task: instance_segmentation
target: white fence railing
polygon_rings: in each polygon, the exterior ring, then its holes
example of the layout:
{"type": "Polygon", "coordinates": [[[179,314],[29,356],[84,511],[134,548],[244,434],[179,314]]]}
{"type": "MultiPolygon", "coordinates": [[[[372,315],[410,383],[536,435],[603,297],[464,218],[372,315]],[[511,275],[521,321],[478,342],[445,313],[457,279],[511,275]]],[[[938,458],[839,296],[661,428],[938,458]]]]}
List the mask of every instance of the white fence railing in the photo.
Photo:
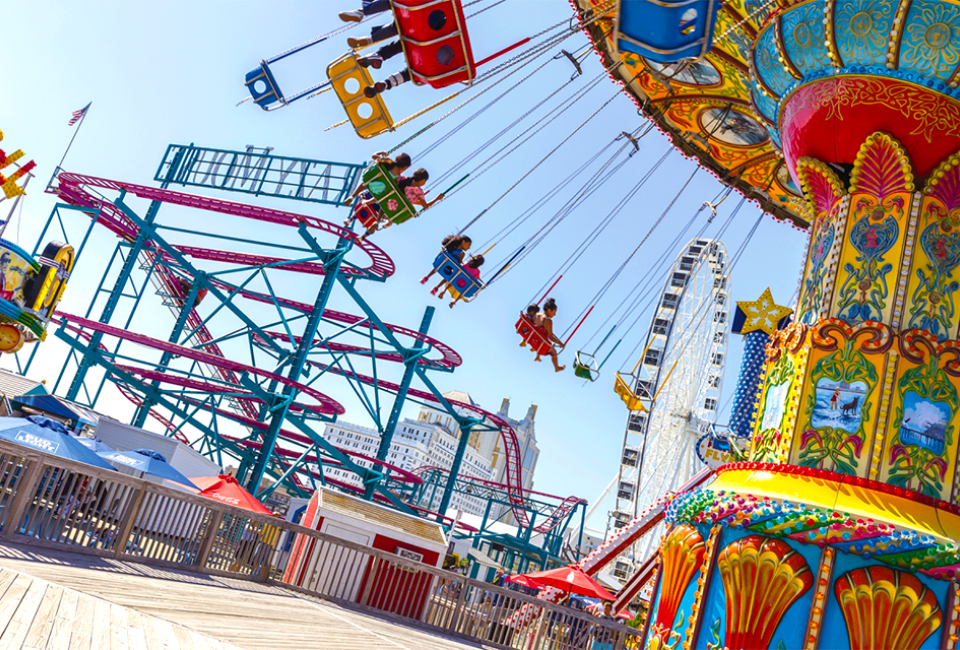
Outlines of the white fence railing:
{"type": "Polygon", "coordinates": [[[522,650],[616,650],[639,646],[639,632],[622,624],[465,577],[300,526],[122,474],[89,466],[0,441],[0,529],[4,541],[111,557],[123,560],[274,584],[459,637],[522,650]]]}

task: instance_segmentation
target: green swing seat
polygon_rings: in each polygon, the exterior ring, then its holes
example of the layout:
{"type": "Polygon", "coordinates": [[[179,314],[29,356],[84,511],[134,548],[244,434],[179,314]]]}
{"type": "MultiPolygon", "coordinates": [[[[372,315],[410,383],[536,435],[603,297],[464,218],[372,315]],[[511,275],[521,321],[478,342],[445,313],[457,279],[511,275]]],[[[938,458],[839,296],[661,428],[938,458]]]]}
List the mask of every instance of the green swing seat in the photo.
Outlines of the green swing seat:
{"type": "Polygon", "coordinates": [[[416,210],[399,187],[391,174],[383,169],[379,164],[373,164],[364,172],[363,180],[371,194],[379,205],[382,212],[392,223],[397,224],[403,223],[416,215],[416,210]]]}

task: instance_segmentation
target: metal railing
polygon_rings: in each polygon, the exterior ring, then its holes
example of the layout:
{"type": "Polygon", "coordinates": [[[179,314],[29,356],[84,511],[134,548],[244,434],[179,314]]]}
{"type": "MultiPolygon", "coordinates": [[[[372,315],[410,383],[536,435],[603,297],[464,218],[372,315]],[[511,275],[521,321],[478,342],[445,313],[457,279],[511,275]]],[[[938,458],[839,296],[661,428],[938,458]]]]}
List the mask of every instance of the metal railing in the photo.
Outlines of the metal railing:
{"type": "Polygon", "coordinates": [[[0,440],[0,533],[3,541],[110,557],[122,560],[267,583],[344,604],[453,636],[519,650],[616,650],[639,647],[639,632],[622,624],[479,581],[274,518],[260,515],[155,483],[28,449],[0,440]]]}

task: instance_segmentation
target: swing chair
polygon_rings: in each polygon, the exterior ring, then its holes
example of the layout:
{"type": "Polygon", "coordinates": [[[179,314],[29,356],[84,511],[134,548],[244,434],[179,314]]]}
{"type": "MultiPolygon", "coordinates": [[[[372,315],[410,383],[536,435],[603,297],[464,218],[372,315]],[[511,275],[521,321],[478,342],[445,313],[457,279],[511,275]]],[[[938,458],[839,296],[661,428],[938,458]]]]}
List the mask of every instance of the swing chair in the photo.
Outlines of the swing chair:
{"type": "Polygon", "coordinates": [[[486,288],[486,284],[469,273],[464,266],[450,253],[444,250],[437,257],[433,264],[433,270],[444,280],[448,283],[447,292],[456,300],[470,303],[482,289],[486,288]]]}
{"type": "MultiPolygon", "coordinates": [[[[531,350],[540,356],[548,355],[554,350],[559,354],[593,310],[593,306],[591,306],[570,333],[559,348],[549,340],[546,329],[535,324],[532,320],[528,318],[525,312],[521,312],[518,320],[515,325],[516,332],[520,334],[531,350]]],[[[553,284],[535,304],[539,305],[555,287],[563,276],[559,276],[553,284]]]]}
{"type": "MultiPolygon", "coordinates": [[[[375,162],[364,171],[362,180],[368,189],[354,201],[353,209],[354,217],[367,229],[386,218],[386,224],[380,230],[394,224],[401,224],[419,215],[416,208],[407,198],[404,192],[400,189],[396,179],[379,164],[375,162]]],[[[460,179],[442,194],[448,193],[467,178],[469,173],[460,179]]]]}
{"type": "Polygon", "coordinates": [[[354,208],[358,218],[364,226],[369,228],[377,218],[377,209],[371,204],[375,203],[379,205],[379,211],[393,224],[400,224],[415,216],[416,210],[399,187],[395,178],[378,164],[374,163],[365,170],[362,179],[373,199],[359,199],[358,203],[366,214],[360,215],[357,206],[354,208]]]}
{"type": "Polygon", "coordinates": [[[619,0],[617,8],[617,13],[614,23],[614,42],[619,52],[631,52],[660,63],[672,63],[687,59],[697,60],[706,55],[712,44],[714,27],[721,2],[717,0],[619,0]]]}
{"type": "Polygon", "coordinates": [[[620,52],[631,52],[660,63],[673,63],[686,59],[702,59],[713,45],[713,29],[716,24],[720,0],[621,0],[617,6],[617,17],[615,21],[614,42],[620,52]]]}
{"type": "Polygon", "coordinates": [[[629,382],[620,372],[616,372],[614,391],[631,411],[641,411],[646,412],[650,410],[644,403],[649,402],[652,406],[663,387],[668,381],[677,364],[676,360],[656,392],[651,396],[648,390],[642,390],[638,371],[650,346],[649,344],[628,376],[629,382]]]}
{"type": "Polygon", "coordinates": [[[393,131],[395,125],[385,104],[380,95],[368,99],[363,93],[364,88],[374,83],[368,70],[359,65],[355,52],[349,52],[331,63],[326,71],[329,82],[347,114],[348,119],[359,136],[366,139],[373,137],[385,131],[393,131]]]}
{"type": "MultiPolygon", "coordinates": [[[[476,68],[530,41],[528,37],[478,62],[474,62],[462,6],[460,0],[392,0],[394,18],[410,79],[416,85],[428,85],[437,89],[459,83],[470,85],[476,80],[476,68]]],[[[355,52],[351,52],[331,63],[326,73],[347,113],[347,118],[361,137],[369,138],[386,131],[390,131],[453,97],[456,93],[434,105],[398,122],[393,122],[380,94],[370,100],[363,93],[363,88],[375,85],[369,71],[359,65],[355,52]]]]}
{"type": "Polygon", "coordinates": [[[405,56],[413,83],[429,85],[434,88],[441,88],[459,82],[471,84],[475,78],[476,70],[466,26],[466,21],[460,0],[393,0],[394,15],[405,56]]]}
{"type": "Polygon", "coordinates": [[[596,359],[596,355],[616,328],[616,324],[599,344],[592,354],[586,352],[581,350],[576,353],[573,369],[576,376],[592,382],[599,378],[600,370],[610,357],[619,345],[620,341],[619,339],[613,347],[599,364],[596,359]]]}

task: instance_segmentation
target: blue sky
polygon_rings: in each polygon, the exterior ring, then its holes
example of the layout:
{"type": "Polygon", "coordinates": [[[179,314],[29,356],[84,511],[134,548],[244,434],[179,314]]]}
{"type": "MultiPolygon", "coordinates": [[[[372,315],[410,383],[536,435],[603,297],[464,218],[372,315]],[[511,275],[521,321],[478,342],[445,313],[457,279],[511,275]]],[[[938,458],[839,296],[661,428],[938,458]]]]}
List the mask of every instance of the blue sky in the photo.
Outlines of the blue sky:
{"type": "MultiPolygon", "coordinates": [[[[248,144],[273,147],[275,154],[361,163],[374,151],[391,148],[460,102],[468,94],[394,132],[366,142],[346,127],[323,131],[345,117],[332,92],[268,114],[249,103],[234,107],[245,95],[243,76],[263,59],[342,25],[335,14],[355,6],[350,2],[261,2],[231,1],[138,3],[97,1],[21,3],[5,7],[6,100],[0,107],[4,151],[21,149],[39,165],[18,219],[5,236],[31,250],[55,200],[39,191],[60,159],[73,131],[67,124],[71,112],[92,101],[93,107],[64,166],[72,171],[149,185],[168,143],[238,149],[248,144]]],[[[613,101],[470,229],[475,241],[484,242],[617,135],[645,125],[632,101],[606,79],[515,153],[420,219],[376,235],[375,241],[391,255],[399,270],[386,284],[366,287],[363,295],[386,321],[416,328],[427,304],[438,307],[430,333],[454,347],[466,361],[454,374],[434,377],[440,388],[466,390],[478,402],[494,412],[503,398],[511,398],[513,415],[521,417],[531,403],[538,404],[537,429],[541,454],[535,488],[563,495],[576,494],[592,501],[616,472],[626,412],[612,388],[614,370],[636,362],[626,354],[640,343],[650,319],[646,315],[624,339],[597,383],[586,385],[570,373],[554,374],[548,362],[534,364],[512,328],[517,313],[669,147],[655,130],[642,140],[641,151],[504,278],[473,303],[450,310],[419,284],[443,237],[477,216],[608,100],[613,101]]],[[[696,167],[674,153],[577,262],[553,293],[561,306],[557,327],[564,330],[635,248],[696,167]]],[[[403,147],[434,175],[467,173],[450,167],[571,78],[572,65],[547,56],[515,90],[456,134],[449,132],[525,71],[403,147]]],[[[768,285],[781,305],[797,290],[805,234],[766,217],[731,278],[733,300],[755,300],[768,285]]],[[[595,333],[626,292],[637,284],[655,282],[648,269],[698,207],[723,189],[709,173],[700,171],[578,332],[562,362],[570,366],[573,351],[595,333]]],[[[570,17],[569,4],[555,0],[509,0],[470,20],[470,34],[476,59],[570,17]]],[[[345,50],[345,39],[359,28],[276,65],[275,70],[287,95],[323,79],[325,66],[345,50]]],[[[115,240],[98,230],[75,271],[61,309],[83,314],[115,240]]],[[[577,178],[488,257],[487,275],[501,257],[539,230],[585,178],[577,178]]],[[[384,96],[396,121],[450,93],[408,84],[384,96]]],[[[64,359],[64,347],[53,339],[45,344],[31,375],[53,382],[64,359]]],[[[345,420],[370,424],[345,384],[332,378],[318,387],[347,406],[345,420]]],[[[747,204],[723,237],[730,254],[739,247],[760,213],[747,204]]],[[[136,326],[165,339],[170,325],[158,299],[144,307],[136,326]]],[[[345,209],[266,199],[260,203],[340,222],[345,209]]],[[[723,401],[734,389],[741,349],[739,337],[730,337],[723,401]]],[[[584,61],[584,76],[571,89],[602,72],[597,55],[590,53],[584,61]]],[[[255,227],[209,220],[211,228],[232,228],[245,237],[257,236],[255,227]]],[[[740,198],[734,194],[706,234],[713,234],[740,198]]],[[[562,45],[569,51],[581,50],[588,40],[579,32],[562,45]]],[[[309,292],[292,273],[281,293],[309,292]]],[[[121,419],[130,417],[127,403],[107,401],[121,419]]],[[[376,74],[378,78],[400,69],[395,58],[376,74]]],[[[335,297],[333,307],[350,309],[343,295],[335,297]]],[[[480,160],[513,137],[513,133],[479,156],[480,160]]],[[[83,221],[68,226],[81,233],[83,221]]],[[[241,202],[243,195],[220,195],[241,202]]]]}

